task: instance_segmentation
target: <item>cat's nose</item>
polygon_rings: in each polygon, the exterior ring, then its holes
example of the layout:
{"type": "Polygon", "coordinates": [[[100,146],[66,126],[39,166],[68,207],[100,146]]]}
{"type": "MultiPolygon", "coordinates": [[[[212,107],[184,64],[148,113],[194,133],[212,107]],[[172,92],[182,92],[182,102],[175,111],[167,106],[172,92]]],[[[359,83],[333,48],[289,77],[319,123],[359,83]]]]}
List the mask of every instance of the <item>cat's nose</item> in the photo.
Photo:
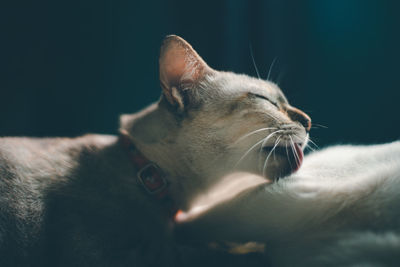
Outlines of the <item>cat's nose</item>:
{"type": "Polygon", "coordinates": [[[299,122],[305,128],[307,132],[309,132],[311,128],[311,119],[307,114],[300,110],[294,107],[288,106],[290,107],[286,107],[286,112],[291,120],[299,122]]]}

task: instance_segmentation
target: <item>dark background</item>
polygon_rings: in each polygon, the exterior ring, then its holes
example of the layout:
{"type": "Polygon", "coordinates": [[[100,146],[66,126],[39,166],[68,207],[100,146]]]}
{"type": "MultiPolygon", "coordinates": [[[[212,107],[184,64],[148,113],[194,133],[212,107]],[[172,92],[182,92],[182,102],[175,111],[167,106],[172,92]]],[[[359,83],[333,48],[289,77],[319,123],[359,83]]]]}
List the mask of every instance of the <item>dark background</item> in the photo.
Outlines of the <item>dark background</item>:
{"type": "Polygon", "coordinates": [[[319,145],[338,143],[367,143],[386,142],[399,139],[400,133],[399,113],[400,81],[399,67],[400,57],[399,15],[400,1],[339,0],[289,1],[276,0],[264,1],[116,1],[96,0],[84,1],[71,0],[67,1],[9,1],[0,5],[0,136],[74,136],[89,132],[116,134],[119,114],[133,112],[158,99],[160,92],[158,81],[158,57],[160,42],[165,35],[175,33],[187,39],[205,60],[216,69],[256,75],[250,56],[250,45],[262,78],[266,78],[271,63],[277,58],[270,77],[273,81],[278,82],[292,104],[308,112],[314,122],[329,127],[312,130],[311,135],[319,145]]]}

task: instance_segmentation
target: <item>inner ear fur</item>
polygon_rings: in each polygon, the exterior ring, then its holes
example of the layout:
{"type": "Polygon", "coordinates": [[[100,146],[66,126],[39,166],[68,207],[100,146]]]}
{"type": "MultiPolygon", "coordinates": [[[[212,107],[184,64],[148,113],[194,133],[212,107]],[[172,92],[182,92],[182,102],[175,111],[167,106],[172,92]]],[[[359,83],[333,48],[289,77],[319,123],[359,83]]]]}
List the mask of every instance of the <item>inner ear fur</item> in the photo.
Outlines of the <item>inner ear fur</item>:
{"type": "Polygon", "coordinates": [[[211,69],[192,47],[192,46],[181,37],[174,35],[170,35],[164,38],[161,48],[159,62],[159,67],[160,83],[163,93],[170,104],[176,106],[183,111],[185,105],[184,90],[191,87],[190,85],[197,82],[207,74],[211,69]]]}

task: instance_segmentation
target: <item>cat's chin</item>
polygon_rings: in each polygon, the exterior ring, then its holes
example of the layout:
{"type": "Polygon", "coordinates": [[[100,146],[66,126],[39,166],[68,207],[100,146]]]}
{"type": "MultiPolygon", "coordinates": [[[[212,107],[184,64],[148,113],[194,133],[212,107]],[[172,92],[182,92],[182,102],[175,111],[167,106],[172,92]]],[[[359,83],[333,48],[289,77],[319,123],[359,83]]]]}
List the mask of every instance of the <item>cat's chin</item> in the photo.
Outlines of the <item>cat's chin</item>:
{"type": "Polygon", "coordinates": [[[265,177],[270,179],[277,180],[285,177],[297,171],[301,167],[304,157],[303,151],[300,144],[294,144],[293,147],[280,146],[276,147],[271,153],[272,147],[265,147],[264,149],[268,156],[269,155],[268,163],[266,167],[267,172],[263,174],[265,177]]]}

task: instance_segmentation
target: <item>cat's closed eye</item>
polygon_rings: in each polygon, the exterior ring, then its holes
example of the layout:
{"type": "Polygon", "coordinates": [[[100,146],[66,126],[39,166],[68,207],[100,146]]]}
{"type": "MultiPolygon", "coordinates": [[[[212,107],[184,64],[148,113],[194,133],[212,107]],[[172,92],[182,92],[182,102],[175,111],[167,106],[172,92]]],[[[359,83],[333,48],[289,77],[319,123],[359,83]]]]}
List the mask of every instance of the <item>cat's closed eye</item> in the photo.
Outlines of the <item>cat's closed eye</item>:
{"type": "Polygon", "coordinates": [[[252,93],[249,93],[249,95],[254,97],[259,98],[266,100],[278,108],[278,104],[267,97],[266,96],[252,93]]]}

